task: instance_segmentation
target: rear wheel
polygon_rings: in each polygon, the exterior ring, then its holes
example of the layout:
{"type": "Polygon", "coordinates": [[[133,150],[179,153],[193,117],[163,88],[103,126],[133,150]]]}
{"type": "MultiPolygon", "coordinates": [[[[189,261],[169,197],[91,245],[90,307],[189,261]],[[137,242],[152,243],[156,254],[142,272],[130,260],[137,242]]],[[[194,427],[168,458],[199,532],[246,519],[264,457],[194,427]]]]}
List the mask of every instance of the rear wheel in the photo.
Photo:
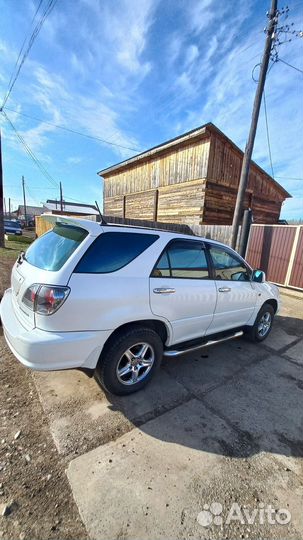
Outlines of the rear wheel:
{"type": "Polygon", "coordinates": [[[154,330],[147,328],[140,328],[136,327],[122,332],[106,346],[104,351],[101,356],[96,369],[96,378],[105,389],[113,394],[124,395],[132,393],[141,389],[148,383],[159,366],[162,358],[163,350],[163,344],[161,338],[154,330]]]}
{"type": "Polygon", "coordinates": [[[272,328],[274,317],[275,312],[273,308],[270,304],[264,304],[260,310],[257,316],[254,324],[248,332],[247,334],[250,340],[256,342],[260,342],[264,340],[269,334],[272,328]]]}

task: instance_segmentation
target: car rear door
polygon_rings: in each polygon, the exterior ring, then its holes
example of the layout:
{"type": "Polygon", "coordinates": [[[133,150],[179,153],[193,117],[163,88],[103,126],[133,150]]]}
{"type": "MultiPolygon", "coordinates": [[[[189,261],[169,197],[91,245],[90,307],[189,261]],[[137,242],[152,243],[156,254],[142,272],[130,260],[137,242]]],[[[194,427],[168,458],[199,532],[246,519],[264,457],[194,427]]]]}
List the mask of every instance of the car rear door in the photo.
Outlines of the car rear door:
{"type": "Polygon", "coordinates": [[[254,311],[257,298],[257,292],[251,280],[251,270],[238,255],[228,248],[210,243],[209,248],[209,252],[213,266],[214,277],[217,290],[217,302],[212,322],[206,333],[214,333],[246,325],[251,317],[254,311]]]}
{"type": "Polygon", "coordinates": [[[159,258],[151,274],[150,281],[150,301],[151,309],[154,314],[165,318],[170,321],[173,331],[172,343],[176,343],[200,337],[204,335],[212,321],[216,304],[217,290],[210,273],[206,251],[203,242],[197,240],[175,239],[168,244],[159,258]]]}

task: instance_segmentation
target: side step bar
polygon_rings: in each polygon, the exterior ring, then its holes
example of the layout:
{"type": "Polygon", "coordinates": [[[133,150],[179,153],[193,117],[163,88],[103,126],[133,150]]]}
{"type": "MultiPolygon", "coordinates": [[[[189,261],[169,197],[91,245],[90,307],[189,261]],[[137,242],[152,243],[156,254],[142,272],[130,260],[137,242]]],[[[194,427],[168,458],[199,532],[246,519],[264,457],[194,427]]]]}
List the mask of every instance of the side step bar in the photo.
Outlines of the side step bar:
{"type": "Polygon", "coordinates": [[[199,345],[194,346],[186,349],[166,350],[164,351],[163,356],[168,357],[176,357],[191,352],[220,343],[229,340],[240,337],[242,336],[244,332],[242,331],[237,331],[235,333],[219,339],[213,339],[205,342],[199,345]]]}

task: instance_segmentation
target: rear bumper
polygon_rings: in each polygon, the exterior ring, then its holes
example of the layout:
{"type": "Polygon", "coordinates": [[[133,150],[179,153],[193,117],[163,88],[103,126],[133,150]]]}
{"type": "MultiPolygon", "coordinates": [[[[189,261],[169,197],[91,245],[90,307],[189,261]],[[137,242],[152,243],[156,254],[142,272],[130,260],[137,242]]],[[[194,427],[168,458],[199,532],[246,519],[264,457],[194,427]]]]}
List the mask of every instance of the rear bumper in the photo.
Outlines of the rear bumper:
{"type": "Polygon", "coordinates": [[[5,338],[8,345],[12,352],[19,361],[27,367],[37,370],[45,371],[78,368],[84,368],[93,369],[95,368],[105,342],[111,333],[111,330],[105,331],[65,332],[58,333],[56,332],[47,332],[36,328],[29,330],[25,329],[16,317],[12,303],[12,292],[9,288],[5,293],[0,305],[0,312],[5,338]]]}

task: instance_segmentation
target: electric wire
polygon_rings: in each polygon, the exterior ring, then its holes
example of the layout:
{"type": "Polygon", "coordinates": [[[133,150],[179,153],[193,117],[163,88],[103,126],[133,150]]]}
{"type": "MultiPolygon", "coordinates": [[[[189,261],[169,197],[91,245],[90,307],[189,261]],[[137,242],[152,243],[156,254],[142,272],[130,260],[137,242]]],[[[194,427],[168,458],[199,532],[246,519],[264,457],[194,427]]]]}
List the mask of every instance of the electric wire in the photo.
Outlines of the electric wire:
{"type": "Polygon", "coordinates": [[[268,120],[267,109],[266,100],[266,96],[265,89],[264,87],[263,94],[263,99],[265,116],[266,130],[267,140],[269,157],[270,165],[271,169],[272,177],[274,177],[274,171],[273,167],[272,156],[269,131],[268,120]]]}
{"type": "MultiPolygon", "coordinates": [[[[24,48],[27,41],[27,36],[26,34],[22,44],[22,45],[15,63],[12,71],[10,79],[8,84],[8,88],[10,88],[11,83],[13,79],[14,74],[18,64],[20,58],[24,48]]],[[[44,0],[40,0],[40,1],[33,17],[31,21],[29,29],[32,25],[37,15],[43,1],[44,0]]]]}
{"type": "Polygon", "coordinates": [[[277,61],[279,61],[290,67],[299,72],[302,74],[303,74],[303,70],[300,69],[294,66],[286,61],[280,57],[279,57],[277,61]]]}
{"type": "Polygon", "coordinates": [[[19,141],[23,146],[25,150],[45,177],[53,186],[58,188],[59,190],[59,184],[50,174],[34,154],[22,136],[17,130],[12,122],[4,110],[1,112],[15,133],[19,141]]]}
{"type": "MultiPolygon", "coordinates": [[[[22,67],[32,47],[34,42],[40,31],[45,20],[52,10],[58,0],[49,0],[49,1],[41,17],[37,23],[32,33],[27,46],[25,50],[14,75],[11,77],[9,86],[1,106],[1,110],[3,109],[11,93],[20,73],[22,67]]],[[[39,3],[38,10],[40,6],[39,3]]]]}
{"type": "Polygon", "coordinates": [[[43,120],[40,118],[17,111],[7,107],[5,109],[13,113],[35,120],[62,130],[76,134],[87,138],[96,140],[109,145],[118,147],[136,152],[140,152],[143,151],[139,148],[130,147],[109,141],[105,139],[95,136],[80,132],[76,130],[69,128],[50,122],[43,120]]]}

